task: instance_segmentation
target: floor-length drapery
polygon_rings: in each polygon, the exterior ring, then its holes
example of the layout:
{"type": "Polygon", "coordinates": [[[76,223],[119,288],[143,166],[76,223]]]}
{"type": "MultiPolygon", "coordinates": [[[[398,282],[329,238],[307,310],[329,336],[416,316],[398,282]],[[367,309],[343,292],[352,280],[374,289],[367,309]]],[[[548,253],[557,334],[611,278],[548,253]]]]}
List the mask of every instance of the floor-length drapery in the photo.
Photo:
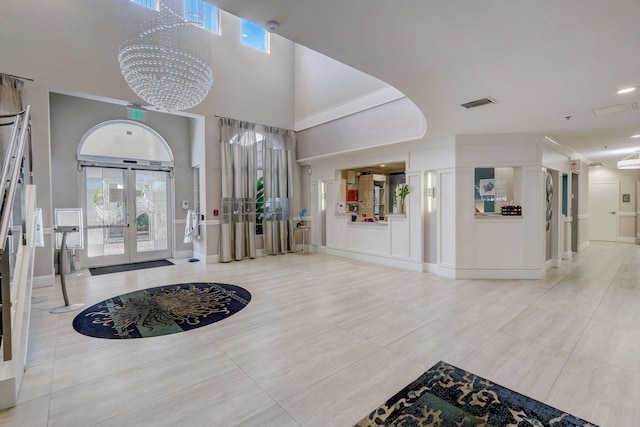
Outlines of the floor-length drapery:
{"type": "Polygon", "coordinates": [[[289,212],[292,207],[290,203],[293,193],[292,179],[293,175],[293,155],[295,148],[295,132],[271,127],[266,127],[262,151],[262,171],[264,179],[264,186],[265,208],[274,205],[278,207],[272,212],[265,212],[265,218],[263,226],[264,248],[265,254],[280,254],[293,251],[294,246],[293,235],[293,223],[289,212]]]}
{"type": "Polygon", "coordinates": [[[222,204],[222,218],[220,242],[220,262],[227,262],[256,256],[255,236],[256,230],[256,200],[259,174],[262,180],[261,186],[263,190],[260,215],[262,219],[264,254],[280,254],[294,251],[294,247],[290,200],[293,194],[292,180],[295,145],[295,133],[291,131],[222,117],[220,121],[221,131],[222,204]]]}
{"type": "Polygon", "coordinates": [[[257,155],[256,133],[254,124],[226,118],[221,118],[220,123],[221,144],[222,218],[220,241],[220,262],[226,262],[256,257],[255,234],[256,221],[255,214],[257,155]]]}

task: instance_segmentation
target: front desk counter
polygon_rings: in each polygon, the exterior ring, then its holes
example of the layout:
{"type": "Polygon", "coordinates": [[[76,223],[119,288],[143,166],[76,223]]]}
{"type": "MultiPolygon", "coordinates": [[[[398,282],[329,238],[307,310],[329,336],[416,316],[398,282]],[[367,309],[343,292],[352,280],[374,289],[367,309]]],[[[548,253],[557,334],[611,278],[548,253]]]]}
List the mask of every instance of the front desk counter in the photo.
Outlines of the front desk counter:
{"type": "MultiPolygon", "coordinates": [[[[363,253],[387,256],[393,256],[398,254],[399,247],[407,245],[405,239],[408,241],[408,233],[404,232],[407,225],[407,219],[405,215],[392,214],[385,217],[385,221],[365,222],[359,216],[357,221],[351,221],[351,214],[336,214],[336,248],[345,249],[363,253]]],[[[403,256],[405,251],[401,250],[403,256]]]]}

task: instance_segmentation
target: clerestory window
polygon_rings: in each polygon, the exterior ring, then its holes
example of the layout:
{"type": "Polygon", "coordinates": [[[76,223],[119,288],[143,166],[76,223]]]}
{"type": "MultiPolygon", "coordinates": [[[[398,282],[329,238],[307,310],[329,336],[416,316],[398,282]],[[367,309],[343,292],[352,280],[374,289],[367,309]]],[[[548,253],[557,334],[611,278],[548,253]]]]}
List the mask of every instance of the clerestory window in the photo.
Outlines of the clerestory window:
{"type": "MultiPolygon", "coordinates": [[[[219,34],[219,9],[215,6],[203,0],[183,0],[183,17],[188,21],[208,31],[219,34]]],[[[153,10],[159,11],[159,4],[160,0],[130,0],[135,3],[153,10]]]]}
{"type": "Polygon", "coordinates": [[[242,19],[242,43],[247,46],[249,46],[264,52],[269,53],[269,48],[270,40],[269,33],[263,28],[249,21],[242,19]]]}

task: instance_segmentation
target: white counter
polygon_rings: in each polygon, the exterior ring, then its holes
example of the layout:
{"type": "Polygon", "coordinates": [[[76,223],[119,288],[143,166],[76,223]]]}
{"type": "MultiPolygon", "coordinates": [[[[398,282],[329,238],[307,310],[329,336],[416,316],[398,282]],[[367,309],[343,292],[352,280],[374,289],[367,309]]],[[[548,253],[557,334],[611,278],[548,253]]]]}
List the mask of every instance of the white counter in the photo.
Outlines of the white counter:
{"type": "Polygon", "coordinates": [[[408,221],[406,215],[388,215],[385,221],[369,222],[351,221],[351,214],[335,214],[336,233],[335,238],[335,245],[328,244],[328,247],[371,255],[404,259],[408,259],[409,253],[409,238],[408,221]]]}

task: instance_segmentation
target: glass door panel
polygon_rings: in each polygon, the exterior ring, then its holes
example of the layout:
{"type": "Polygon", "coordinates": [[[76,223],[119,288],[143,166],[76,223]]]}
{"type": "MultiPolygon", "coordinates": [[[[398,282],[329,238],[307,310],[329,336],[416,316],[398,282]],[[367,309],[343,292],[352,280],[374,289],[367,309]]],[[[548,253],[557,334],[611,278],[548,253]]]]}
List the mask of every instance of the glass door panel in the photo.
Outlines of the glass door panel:
{"type": "Polygon", "coordinates": [[[116,168],[85,167],[86,178],[87,246],[87,263],[89,267],[154,260],[171,256],[171,246],[169,198],[169,178],[167,172],[159,171],[120,169],[116,168]]]}
{"type": "Polygon", "coordinates": [[[124,173],[122,169],[87,167],[86,172],[87,249],[87,258],[112,258],[107,262],[125,262],[125,229],[127,225],[127,218],[124,173]]]}
{"type": "Polygon", "coordinates": [[[169,245],[168,241],[169,233],[168,213],[169,209],[168,196],[168,173],[160,171],[134,170],[135,178],[135,225],[133,240],[135,244],[135,252],[138,258],[147,258],[155,253],[162,257],[166,255],[169,245]]]}

